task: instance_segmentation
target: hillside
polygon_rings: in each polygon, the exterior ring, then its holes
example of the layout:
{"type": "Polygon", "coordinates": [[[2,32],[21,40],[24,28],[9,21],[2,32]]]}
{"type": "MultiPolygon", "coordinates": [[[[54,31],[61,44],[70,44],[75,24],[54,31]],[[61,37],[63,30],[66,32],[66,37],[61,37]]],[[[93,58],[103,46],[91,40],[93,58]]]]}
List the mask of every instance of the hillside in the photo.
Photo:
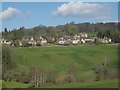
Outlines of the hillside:
{"type": "Polygon", "coordinates": [[[114,32],[116,36],[118,34],[119,36],[118,29],[118,23],[110,22],[108,23],[94,23],[96,24],[90,23],[81,23],[77,24],[73,23],[68,23],[64,25],[52,26],[47,26],[41,25],[31,28],[20,27],[19,29],[7,30],[7,28],[5,28],[4,32],[2,34],[4,39],[11,40],[20,40],[24,38],[30,38],[32,36],[37,38],[41,36],[45,38],[51,37],[55,37],[58,38],[62,36],[68,35],[72,35],[79,34],[81,32],[85,32],[89,34],[90,33],[95,34],[95,35],[99,32],[103,32],[107,30],[112,33],[109,38],[115,37],[114,34],[114,32]]]}

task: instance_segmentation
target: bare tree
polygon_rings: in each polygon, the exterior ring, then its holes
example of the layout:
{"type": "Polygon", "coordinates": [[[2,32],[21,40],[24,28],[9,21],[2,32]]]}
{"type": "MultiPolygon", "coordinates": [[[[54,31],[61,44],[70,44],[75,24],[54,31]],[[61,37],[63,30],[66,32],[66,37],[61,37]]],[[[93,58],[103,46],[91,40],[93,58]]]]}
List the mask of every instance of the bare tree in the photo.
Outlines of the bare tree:
{"type": "Polygon", "coordinates": [[[31,86],[34,87],[41,87],[46,85],[46,76],[45,72],[38,70],[34,65],[31,69],[31,79],[32,77],[31,82],[31,86]]]}
{"type": "Polygon", "coordinates": [[[97,64],[93,69],[97,75],[97,80],[103,80],[107,78],[108,74],[108,70],[107,66],[109,61],[109,58],[107,57],[105,57],[103,62],[101,64],[97,64]]]}

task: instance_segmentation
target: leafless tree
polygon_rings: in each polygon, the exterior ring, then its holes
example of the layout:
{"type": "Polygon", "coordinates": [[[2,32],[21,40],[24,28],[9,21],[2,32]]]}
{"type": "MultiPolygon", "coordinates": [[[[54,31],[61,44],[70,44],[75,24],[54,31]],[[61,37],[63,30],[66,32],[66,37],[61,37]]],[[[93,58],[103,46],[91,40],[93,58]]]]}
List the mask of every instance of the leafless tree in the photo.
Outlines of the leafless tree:
{"type": "Polygon", "coordinates": [[[33,87],[37,87],[35,88],[40,87],[47,85],[46,84],[46,76],[45,72],[38,70],[34,65],[31,70],[31,79],[32,77],[31,82],[31,86],[33,87]]]}

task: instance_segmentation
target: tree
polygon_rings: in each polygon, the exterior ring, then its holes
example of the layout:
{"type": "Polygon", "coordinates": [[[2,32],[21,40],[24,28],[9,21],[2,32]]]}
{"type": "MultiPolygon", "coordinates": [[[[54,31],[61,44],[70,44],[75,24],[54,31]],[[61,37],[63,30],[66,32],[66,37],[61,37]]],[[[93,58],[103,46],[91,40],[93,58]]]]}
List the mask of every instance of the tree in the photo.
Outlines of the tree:
{"type": "Polygon", "coordinates": [[[100,42],[99,38],[96,38],[94,42],[94,44],[99,45],[100,43],[100,42]]]}
{"type": "Polygon", "coordinates": [[[68,34],[72,36],[76,34],[77,34],[77,27],[74,25],[69,25],[68,28],[68,34]]]}
{"type": "Polygon", "coordinates": [[[71,24],[75,24],[75,22],[73,21],[71,22],[69,23],[71,24]]]}
{"type": "Polygon", "coordinates": [[[99,32],[97,33],[97,37],[102,38],[102,34],[103,33],[99,32]]]}
{"type": "Polygon", "coordinates": [[[56,69],[52,67],[48,72],[47,77],[47,83],[49,84],[53,84],[51,85],[56,84],[57,81],[56,81],[58,77],[58,75],[59,75],[57,70],[56,69]]]}
{"type": "Polygon", "coordinates": [[[16,66],[15,59],[13,53],[13,51],[9,46],[3,45],[2,50],[2,76],[3,80],[10,81],[12,79],[13,75],[13,71],[16,66]]]}
{"type": "Polygon", "coordinates": [[[108,58],[105,58],[103,62],[101,64],[97,64],[93,69],[97,75],[96,78],[97,76],[97,82],[99,80],[103,80],[107,78],[108,74],[108,68],[107,70],[108,60],[109,62],[108,58]]]}
{"type": "Polygon", "coordinates": [[[76,68],[74,63],[70,63],[69,66],[67,74],[65,78],[65,82],[69,83],[77,81],[76,80],[76,71],[77,73],[76,68]]]}
{"type": "Polygon", "coordinates": [[[106,35],[105,36],[109,38],[110,38],[111,34],[111,31],[110,30],[106,30],[106,35]]]}
{"type": "Polygon", "coordinates": [[[31,69],[31,86],[29,87],[36,87],[37,88],[38,87],[45,86],[46,82],[46,75],[44,71],[42,71],[38,70],[34,65],[31,69]]]}
{"type": "Polygon", "coordinates": [[[6,39],[7,39],[8,33],[8,31],[6,27],[4,30],[4,34],[3,32],[4,36],[2,36],[6,39]]]}
{"type": "Polygon", "coordinates": [[[6,33],[8,33],[7,28],[5,28],[4,31],[6,33]]]}
{"type": "Polygon", "coordinates": [[[99,23],[94,24],[92,23],[93,24],[89,23],[84,23],[76,24],[73,22],[71,22],[71,23],[63,25],[59,25],[54,27],[49,26],[51,27],[41,26],[35,26],[37,27],[27,29],[23,27],[18,28],[20,29],[15,29],[9,31],[9,33],[6,27],[5,29],[2,33],[3,38],[9,40],[17,40],[21,39],[20,40],[24,38],[22,37],[27,38],[31,37],[31,36],[39,38],[38,37],[40,36],[48,38],[49,37],[64,37],[66,35],[72,36],[80,32],[92,33],[96,32],[97,33],[98,31],[98,35],[97,36],[101,38],[107,37],[112,39],[112,43],[113,42],[117,43],[120,42],[120,34],[118,28],[118,24],[114,23],[105,23],[107,24],[99,23]]]}

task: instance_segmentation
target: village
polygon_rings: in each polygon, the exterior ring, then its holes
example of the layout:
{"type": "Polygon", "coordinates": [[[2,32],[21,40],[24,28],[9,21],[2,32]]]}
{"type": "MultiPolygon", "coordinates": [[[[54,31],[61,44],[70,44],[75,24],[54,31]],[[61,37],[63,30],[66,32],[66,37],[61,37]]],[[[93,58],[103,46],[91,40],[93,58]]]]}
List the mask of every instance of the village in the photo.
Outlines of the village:
{"type": "Polygon", "coordinates": [[[3,44],[5,44],[11,46],[27,47],[34,46],[46,46],[51,44],[60,45],[75,45],[89,43],[95,44],[94,43],[96,39],[99,40],[100,45],[101,44],[107,44],[112,42],[112,41],[111,39],[106,37],[102,38],[94,37],[89,37],[87,33],[80,33],[77,35],[71,36],[67,36],[67,35],[63,37],[57,38],[50,37],[48,38],[44,38],[41,36],[38,38],[32,37],[28,38],[24,38],[21,40],[7,40],[3,38],[4,39],[0,39],[0,43],[3,44]]]}

